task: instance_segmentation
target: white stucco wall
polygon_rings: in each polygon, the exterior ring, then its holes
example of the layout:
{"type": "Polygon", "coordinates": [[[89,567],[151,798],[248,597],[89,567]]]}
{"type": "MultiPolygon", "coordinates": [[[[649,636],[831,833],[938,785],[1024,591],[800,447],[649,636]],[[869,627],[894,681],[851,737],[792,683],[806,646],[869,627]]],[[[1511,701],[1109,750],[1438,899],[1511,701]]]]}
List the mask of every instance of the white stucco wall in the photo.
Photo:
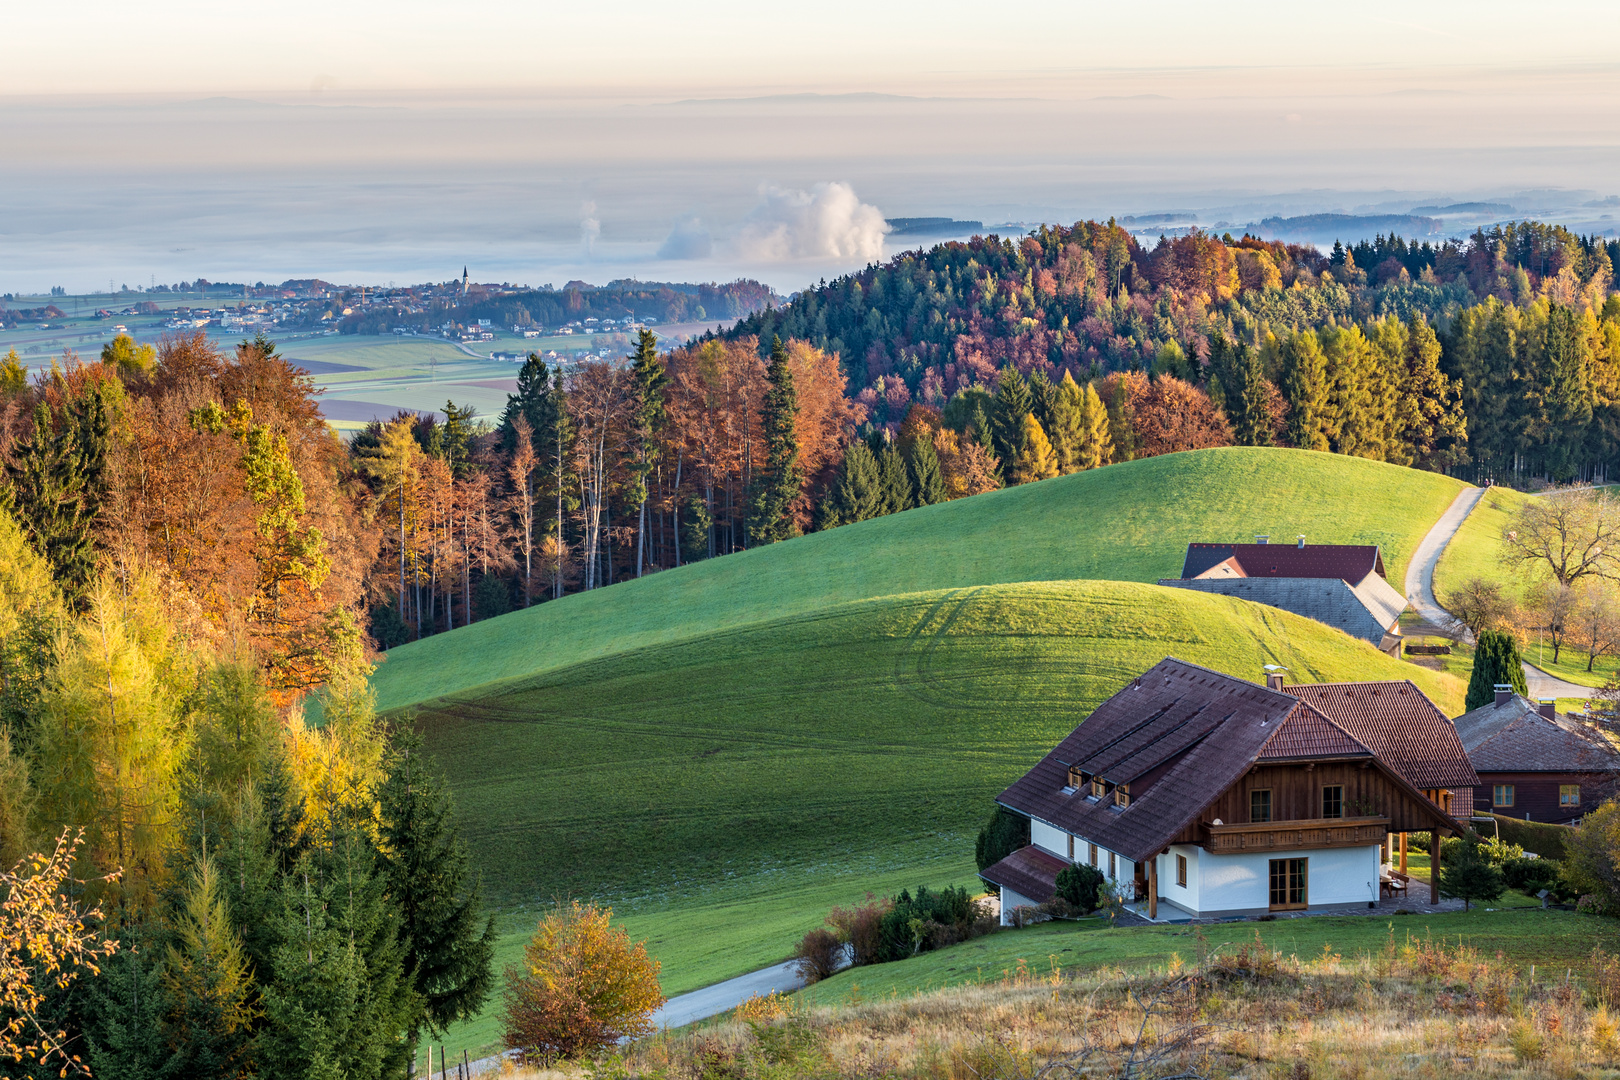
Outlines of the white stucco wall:
{"type": "Polygon", "coordinates": [[[1061,858],[1068,859],[1068,834],[1064,831],[1041,821],[1031,818],[1031,840],[1033,844],[1061,858]]]}
{"type": "Polygon", "coordinates": [[[1269,864],[1272,857],[1308,858],[1307,896],[1310,908],[1378,901],[1380,844],[1365,847],[1307,850],[1283,853],[1249,853],[1214,855],[1200,851],[1196,864],[1189,855],[1189,889],[1182,892],[1196,893],[1194,901],[1187,905],[1174,889],[1174,861],[1166,856],[1161,862],[1160,893],[1193,910],[1210,912],[1263,909],[1269,905],[1269,864]]]}
{"type": "Polygon", "coordinates": [[[1004,886],[1000,888],[1001,905],[1000,912],[1000,922],[1002,926],[1010,925],[1009,915],[1012,910],[1021,906],[1038,907],[1035,901],[1004,886]]]}
{"type": "Polygon", "coordinates": [[[1205,855],[1201,848],[1191,845],[1172,845],[1169,852],[1158,857],[1157,871],[1159,895],[1188,910],[1196,912],[1200,910],[1200,856],[1205,855]],[[1176,884],[1176,855],[1186,856],[1188,863],[1188,880],[1186,888],[1176,884]]]}

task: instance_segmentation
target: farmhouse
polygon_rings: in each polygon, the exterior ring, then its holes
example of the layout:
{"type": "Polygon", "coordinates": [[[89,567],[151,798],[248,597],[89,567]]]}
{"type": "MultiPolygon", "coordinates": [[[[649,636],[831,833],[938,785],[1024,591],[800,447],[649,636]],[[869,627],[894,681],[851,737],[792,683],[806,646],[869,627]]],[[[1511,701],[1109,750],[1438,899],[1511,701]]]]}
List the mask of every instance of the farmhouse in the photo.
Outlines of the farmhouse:
{"type": "Polygon", "coordinates": [[[1368,642],[1395,657],[1400,650],[1399,616],[1406,606],[1405,596],[1387,582],[1379,548],[1373,545],[1306,545],[1302,535],[1293,546],[1268,543],[1269,537],[1257,537],[1253,544],[1189,543],[1180,579],[1160,579],[1160,585],[1228,595],[1276,607],[1322,622],[1368,642]]]}
{"type": "Polygon", "coordinates": [[[1146,900],[1148,917],[1158,919],[1160,902],[1193,917],[1222,917],[1286,910],[1320,912],[1364,909],[1406,882],[1388,863],[1398,847],[1403,864],[1407,832],[1429,832],[1432,838],[1463,831],[1453,813],[1471,811],[1472,791],[1479,781],[1451,722],[1409,681],[1285,686],[1279,674],[1259,685],[1168,657],[1100,705],[1087,719],[997,800],[1004,808],[1030,819],[1031,844],[980,872],[1001,889],[1003,913],[1053,897],[1057,871],[1075,862],[1096,866],[1130,899],[1146,900]]]}
{"type": "Polygon", "coordinates": [[[1455,718],[1455,727],[1481,782],[1474,788],[1473,809],[1480,813],[1493,813],[1543,822],[1566,823],[1576,821],[1612,794],[1620,761],[1602,734],[1574,720],[1558,717],[1553,699],[1536,704],[1513,692],[1510,685],[1497,685],[1494,701],[1455,718]]]}

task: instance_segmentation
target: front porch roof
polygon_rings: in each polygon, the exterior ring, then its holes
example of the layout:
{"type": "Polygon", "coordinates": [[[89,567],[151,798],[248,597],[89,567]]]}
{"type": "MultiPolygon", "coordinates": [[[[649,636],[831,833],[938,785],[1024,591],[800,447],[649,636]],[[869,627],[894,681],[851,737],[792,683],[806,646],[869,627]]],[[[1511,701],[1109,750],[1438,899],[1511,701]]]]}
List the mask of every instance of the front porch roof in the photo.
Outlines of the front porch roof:
{"type": "Polygon", "coordinates": [[[1038,903],[1050,900],[1055,894],[1055,879],[1058,873],[1070,865],[1066,860],[1050,854],[1031,844],[979,872],[982,878],[994,884],[1011,890],[1038,903]]]}

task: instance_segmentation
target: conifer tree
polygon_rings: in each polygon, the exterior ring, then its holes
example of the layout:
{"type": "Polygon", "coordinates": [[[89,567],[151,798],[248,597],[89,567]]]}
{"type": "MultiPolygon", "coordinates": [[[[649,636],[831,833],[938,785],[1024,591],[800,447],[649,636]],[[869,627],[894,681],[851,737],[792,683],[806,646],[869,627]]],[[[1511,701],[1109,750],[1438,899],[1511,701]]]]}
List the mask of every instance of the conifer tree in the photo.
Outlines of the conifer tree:
{"type": "Polygon", "coordinates": [[[1078,405],[1078,438],[1074,464],[1076,470],[1092,469],[1107,464],[1114,459],[1114,447],[1110,432],[1110,417],[1093,384],[1088,382],[1078,405]]]}
{"type": "Polygon", "coordinates": [[[531,352],[518,372],[515,393],[509,395],[497,425],[503,451],[509,454],[516,448],[515,420],[520,417],[528,423],[531,433],[543,430],[547,426],[551,399],[551,373],[538,353],[531,352]]]}
{"type": "Polygon", "coordinates": [[[1076,472],[1080,467],[1077,461],[1080,450],[1084,392],[1069,372],[1065,371],[1063,378],[1055,388],[1048,421],[1043,421],[1043,428],[1047,433],[1061,474],[1076,472]]]}
{"type": "Polygon", "coordinates": [[[197,859],[180,908],[172,920],[173,940],[168,949],[162,977],[169,1005],[164,1020],[165,1035],[173,1053],[166,1067],[175,1075],[219,1077],[227,1080],[252,1074],[251,1046],[253,1033],[255,989],[248,962],[230,919],[214,861],[205,854],[197,859]]]}
{"type": "Polygon", "coordinates": [[[1238,445],[1251,446],[1268,446],[1272,444],[1271,418],[1269,410],[1269,389],[1257,352],[1247,344],[1239,343],[1231,351],[1232,377],[1235,393],[1229,393],[1227,412],[1238,445]]]}
{"type": "Polygon", "coordinates": [[[754,476],[748,528],[750,542],[754,544],[772,543],[798,535],[799,529],[792,515],[792,504],[799,495],[803,480],[796,429],[796,420],[799,409],[787,352],[780,339],[775,338],[766,377],[769,387],[762,405],[762,425],[766,446],[765,463],[754,476]]]}
{"type": "Polygon", "coordinates": [[[453,401],[447,399],[444,410],[446,418],[444,423],[436,428],[439,445],[439,457],[444,460],[454,478],[460,480],[470,476],[473,470],[470,447],[477,410],[471,406],[456,406],[453,401]]]}
{"type": "Polygon", "coordinates": [[[1302,330],[1292,335],[1283,346],[1283,380],[1282,391],[1289,404],[1288,430],[1290,444],[1301,449],[1324,451],[1329,450],[1329,440],[1325,429],[1328,404],[1328,386],[1326,360],[1315,333],[1309,330],[1302,330]]]}
{"type": "Polygon", "coordinates": [[[1522,695],[1527,693],[1522,661],[1516,640],[1507,632],[1495,630],[1486,630],[1478,635],[1472,670],[1465,701],[1465,710],[1470,711],[1494,701],[1494,686],[1501,684],[1511,685],[1516,693],[1522,695]]]}
{"type": "Polygon", "coordinates": [[[1004,463],[1014,462],[1023,447],[1025,431],[1024,419],[1033,410],[1033,399],[1027,382],[1017,369],[1009,365],[1001,370],[994,400],[991,421],[994,454],[1004,463]]]}
{"type": "Polygon", "coordinates": [[[656,337],[650,330],[641,329],[632,369],[631,392],[631,423],[634,459],[632,463],[630,482],[623,496],[626,502],[637,505],[637,537],[636,576],[641,577],[646,561],[647,501],[648,485],[659,457],[660,435],[667,422],[664,389],[667,379],[665,365],[657,355],[656,337]]]}
{"type": "Polygon", "coordinates": [[[912,447],[909,465],[914,505],[919,506],[933,505],[947,500],[947,494],[938,456],[931,438],[923,437],[915,440],[912,447]]]}
{"type": "Polygon", "coordinates": [[[94,531],[106,501],[106,465],[112,421],[101,384],[93,383],[55,416],[43,399],[35,408],[32,434],[19,440],[11,462],[7,463],[7,496],[11,509],[37,550],[45,557],[65,595],[78,605],[91,582],[97,557],[94,531]]]}
{"type": "Polygon", "coordinates": [[[1421,315],[1414,315],[1409,323],[1404,356],[1404,376],[1400,391],[1395,437],[1401,451],[1398,463],[1439,471],[1466,460],[1467,425],[1457,387],[1440,369],[1442,349],[1436,333],[1421,315]]]}
{"type": "Polygon", "coordinates": [[[1044,431],[1051,431],[1054,407],[1058,400],[1058,385],[1054,384],[1046,372],[1038,369],[1031,374],[1028,380],[1032,411],[1041,424],[1044,431]]]}
{"type": "Polygon", "coordinates": [[[1014,483],[1029,483],[1059,475],[1057,461],[1050,443],[1035,416],[1031,414],[1025,417],[1024,447],[1013,464],[1014,483]]]}
{"type": "Polygon", "coordinates": [[[1592,402],[1587,376],[1590,348],[1574,311],[1560,304],[1550,304],[1546,319],[1545,358],[1541,392],[1541,426],[1545,443],[1548,473],[1554,480],[1567,483],[1576,476],[1576,455],[1585,438],[1592,416],[1592,402]]]}
{"type": "Polygon", "coordinates": [[[867,520],[881,515],[883,503],[882,480],[876,461],[864,440],[856,440],[847,447],[828,496],[822,503],[819,527],[825,529],[867,520]]]}
{"type": "Polygon", "coordinates": [[[1108,434],[1113,447],[1112,462],[1124,462],[1134,460],[1141,442],[1135,428],[1134,413],[1125,379],[1119,377],[1115,382],[1113,393],[1107,408],[1108,434]]]}
{"type": "Polygon", "coordinates": [[[913,505],[913,488],[906,464],[898,448],[885,438],[874,452],[880,479],[880,507],[878,517],[909,510],[913,505]]]}
{"type": "Polygon", "coordinates": [[[376,867],[398,916],[404,970],[410,972],[423,1009],[407,1026],[413,1050],[423,1023],[432,1031],[441,1032],[451,1023],[475,1015],[493,988],[494,919],[483,913],[478,885],[469,872],[467,850],[454,829],[450,794],[442,778],[429,768],[423,757],[419,735],[404,733],[389,758],[387,778],[377,791],[379,848],[376,867]]]}
{"type": "Polygon", "coordinates": [[[1468,836],[1459,844],[1453,844],[1445,851],[1440,872],[1440,886],[1444,895],[1464,899],[1466,911],[1474,901],[1494,901],[1506,890],[1503,872],[1491,863],[1480,851],[1478,837],[1468,836]]]}
{"type": "Polygon", "coordinates": [[[361,958],[332,918],[333,897],[307,855],[279,891],[281,902],[275,915],[275,979],[264,986],[262,1001],[265,1023],[254,1048],[261,1075],[332,1079],[347,1078],[345,1043],[350,1037],[364,986],[361,958]]]}
{"type": "Polygon", "coordinates": [[[101,974],[85,984],[80,1018],[86,1049],[85,1059],[95,1080],[153,1080],[177,1073],[165,1072],[173,1051],[165,1042],[165,1015],[169,1007],[163,979],[163,948],[157,942],[167,931],[144,920],[127,923],[118,932],[119,950],[101,964],[101,974]]]}

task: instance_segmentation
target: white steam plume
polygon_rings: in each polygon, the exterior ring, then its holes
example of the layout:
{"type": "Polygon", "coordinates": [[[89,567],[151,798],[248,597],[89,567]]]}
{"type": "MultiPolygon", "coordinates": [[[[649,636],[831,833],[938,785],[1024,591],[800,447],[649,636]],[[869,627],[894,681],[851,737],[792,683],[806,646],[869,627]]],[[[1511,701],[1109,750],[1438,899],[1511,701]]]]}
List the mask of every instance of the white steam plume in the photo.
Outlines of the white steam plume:
{"type": "Polygon", "coordinates": [[[698,217],[690,216],[676,221],[670,233],[658,250],[658,257],[662,259],[687,260],[708,258],[712,251],[712,239],[709,231],[698,217]]]}
{"type": "Polygon", "coordinates": [[[816,183],[810,192],[767,186],[761,189],[761,201],[744,221],[734,241],[735,251],[743,257],[768,261],[814,258],[869,260],[881,258],[883,237],[890,229],[879,209],[861,202],[847,182],[816,183]]]}
{"type": "Polygon", "coordinates": [[[587,255],[593,253],[594,245],[600,234],[601,228],[600,222],[596,216],[597,207],[593,200],[581,203],[580,214],[580,221],[581,239],[587,255]]]}

